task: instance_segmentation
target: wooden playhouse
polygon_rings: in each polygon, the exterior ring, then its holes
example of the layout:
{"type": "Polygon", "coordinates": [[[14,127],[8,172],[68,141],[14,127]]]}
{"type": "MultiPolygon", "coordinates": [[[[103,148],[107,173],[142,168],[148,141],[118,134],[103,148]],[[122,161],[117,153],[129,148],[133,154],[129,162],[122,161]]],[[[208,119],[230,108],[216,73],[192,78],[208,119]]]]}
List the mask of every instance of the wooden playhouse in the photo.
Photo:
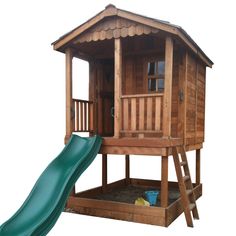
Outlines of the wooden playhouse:
{"type": "MultiPolygon", "coordinates": [[[[73,191],[68,200],[67,206],[72,212],[89,215],[164,226],[169,225],[184,211],[188,227],[193,225],[191,212],[194,218],[198,219],[198,213],[195,201],[202,195],[202,185],[200,181],[200,153],[204,140],[205,93],[206,77],[206,67],[212,67],[213,63],[186,32],[180,27],[167,22],[139,15],[134,13],[119,9],[112,5],[108,5],[104,10],[78,27],[63,36],[53,43],[54,50],[65,53],[66,75],[66,130],[65,143],[73,132],[87,132],[91,135],[98,134],[104,138],[100,152],[102,156],[102,186],[79,193],[73,191]],[[130,177],[130,155],[149,155],[161,157],[161,180],[134,179],[130,177]],[[89,96],[87,101],[72,97],[72,62],[74,57],[85,60],[89,63],[89,96]],[[108,185],[107,180],[107,154],[122,154],[125,158],[125,178],[108,185]],[[136,194],[149,189],[160,189],[160,197],[156,206],[150,207],[133,205],[136,194]],[[192,183],[186,156],[186,152],[196,150],[196,180],[192,183]],[[168,160],[173,155],[178,182],[168,182],[168,160]],[[133,199],[123,199],[122,194],[132,194],[133,199]],[[171,199],[172,191],[178,191],[177,197],[171,199]]],[[[81,77],[81,83],[85,82],[81,77]]]]}

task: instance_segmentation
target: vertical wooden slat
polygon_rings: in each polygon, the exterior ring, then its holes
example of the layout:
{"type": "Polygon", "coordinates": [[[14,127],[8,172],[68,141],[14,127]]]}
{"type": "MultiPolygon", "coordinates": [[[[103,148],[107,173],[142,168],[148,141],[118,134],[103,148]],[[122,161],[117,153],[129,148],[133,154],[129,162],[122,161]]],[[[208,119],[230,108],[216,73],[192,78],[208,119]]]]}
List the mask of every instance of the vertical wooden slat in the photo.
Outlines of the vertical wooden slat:
{"type": "Polygon", "coordinates": [[[129,102],[128,98],[124,99],[123,100],[123,128],[124,130],[128,130],[129,128],[129,105],[128,107],[129,103],[127,102],[129,102]]]}
{"type": "Polygon", "coordinates": [[[87,102],[83,102],[84,104],[84,131],[87,131],[87,102]]]}
{"type": "Polygon", "coordinates": [[[201,156],[200,153],[200,149],[197,149],[196,152],[196,184],[199,185],[201,181],[201,177],[200,164],[200,160],[201,156]]]}
{"type": "Polygon", "coordinates": [[[168,205],[168,156],[162,156],[161,171],[161,207],[162,207],[166,208],[168,205]]]}
{"type": "Polygon", "coordinates": [[[144,130],[144,98],[139,98],[139,130],[144,130]]]}
{"type": "Polygon", "coordinates": [[[147,130],[152,130],[152,97],[148,97],[147,100],[147,130]]]}
{"type": "Polygon", "coordinates": [[[120,136],[121,116],[121,99],[120,99],[122,88],[121,90],[122,80],[122,45],[121,40],[122,39],[118,38],[113,41],[115,42],[114,49],[114,59],[115,63],[114,74],[115,79],[114,100],[115,107],[114,128],[114,135],[115,137],[119,137],[120,136]]]}
{"type": "Polygon", "coordinates": [[[72,62],[73,56],[72,49],[68,48],[65,52],[66,62],[65,61],[66,65],[66,128],[65,143],[67,142],[73,131],[73,127],[72,112],[72,62]]]}
{"type": "Polygon", "coordinates": [[[165,78],[164,90],[163,109],[163,135],[164,137],[168,137],[171,136],[171,110],[172,86],[172,81],[173,61],[173,41],[171,37],[169,36],[166,37],[165,48],[165,78]]]}
{"type": "Polygon", "coordinates": [[[83,127],[84,120],[83,122],[84,118],[83,112],[84,114],[83,109],[84,111],[83,106],[83,102],[80,102],[80,131],[84,131],[83,130],[84,125],[83,127]]]}
{"type": "Polygon", "coordinates": [[[131,130],[134,131],[136,130],[136,98],[131,98],[131,130]]]}
{"type": "Polygon", "coordinates": [[[74,102],[76,103],[76,131],[79,131],[79,105],[78,101],[74,102]]]}
{"type": "Polygon", "coordinates": [[[156,97],[155,100],[155,130],[160,131],[161,129],[161,97],[156,97]]]}
{"type": "Polygon", "coordinates": [[[94,105],[92,102],[90,105],[90,130],[93,131],[94,131],[94,105]]]}
{"type": "Polygon", "coordinates": [[[102,154],[102,191],[105,192],[106,192],[107,184],[107,154],[102,154]]]}
{"type": "Polygon", "coordinates": [[[91,120],[90,122],[91,116],[90,105],[89,101],[87,105],[88,107],[87,106],[88,113],[88,117],[87,128],[89,132],[91,130],[90,127],[91,120]]]}

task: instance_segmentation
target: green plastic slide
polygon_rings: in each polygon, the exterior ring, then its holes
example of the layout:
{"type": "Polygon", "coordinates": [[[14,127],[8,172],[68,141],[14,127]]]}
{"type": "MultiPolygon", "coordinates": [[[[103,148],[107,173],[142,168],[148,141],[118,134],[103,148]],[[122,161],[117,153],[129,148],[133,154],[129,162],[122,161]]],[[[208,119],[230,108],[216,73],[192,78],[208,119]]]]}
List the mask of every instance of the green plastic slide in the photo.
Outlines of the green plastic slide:
{"type": "Polygon", "coordinates": [[[101,136],[96,136],[88,138],[83,138],[76,135],[72,135],[69,141],[61,153],[49,165],[40,176],[31,192],[19,210],[7,221],[0,226],[0,236],[43,236],[47,234],[56,222],[64,208],[68,197],[75,183],[79,177],[93,161],[99,151],[102,141],[101,136]]]}

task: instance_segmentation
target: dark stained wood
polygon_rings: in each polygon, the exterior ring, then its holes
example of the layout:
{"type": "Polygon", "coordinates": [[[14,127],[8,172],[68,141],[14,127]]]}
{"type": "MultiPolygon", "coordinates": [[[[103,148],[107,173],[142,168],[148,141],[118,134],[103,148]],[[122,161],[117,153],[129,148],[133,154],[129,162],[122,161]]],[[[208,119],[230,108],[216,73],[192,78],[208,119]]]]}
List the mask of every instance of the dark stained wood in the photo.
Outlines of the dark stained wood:
{"type": "Polygon", "coordinates": [[[102,154],[102,191],[105,192],[107,191],[107,154],[102,154]]]}
{"type": "Polygon", "coordinates": [[[200,151],[202,150],[198,149],[196,151],[196,181],[195,181],[198,186],[201,182],[201,155],[200,151]]]}
{"type": "Polygon", "coordinates": [[[129,185],[130,183],[130,156],[129,155],[125,155],[125,174],[126,184],[129,185]]]}

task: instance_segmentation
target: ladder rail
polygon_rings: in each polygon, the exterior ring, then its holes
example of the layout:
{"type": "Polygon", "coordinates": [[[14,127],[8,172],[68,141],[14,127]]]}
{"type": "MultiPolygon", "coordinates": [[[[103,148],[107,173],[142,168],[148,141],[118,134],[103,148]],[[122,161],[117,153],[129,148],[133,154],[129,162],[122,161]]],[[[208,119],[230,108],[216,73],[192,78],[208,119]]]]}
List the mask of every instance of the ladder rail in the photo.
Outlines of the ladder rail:
{"type": "Polygon", "coordinates": [[[182,205],[183,203],[184,212],[187,224],[189,227],[193,227],[193,222],[191,214],[191,211],[194,219],[199,219],[198,211],[197,209],[196,200],[193,189],[193,185],[191,179],[190,171],[189,169],[188,162],[184,147],[180,145],[179,149],[181,149],[179,151],[177,147],[172,147],[172,153],[176,172],[179,188],[181,197],[182,205]],[[183,168],[184,175],[183,176],[182,170],[182,166],[183,168]],[[181,161],[180,159],[180,155],[181,157],[181,161]]]}

